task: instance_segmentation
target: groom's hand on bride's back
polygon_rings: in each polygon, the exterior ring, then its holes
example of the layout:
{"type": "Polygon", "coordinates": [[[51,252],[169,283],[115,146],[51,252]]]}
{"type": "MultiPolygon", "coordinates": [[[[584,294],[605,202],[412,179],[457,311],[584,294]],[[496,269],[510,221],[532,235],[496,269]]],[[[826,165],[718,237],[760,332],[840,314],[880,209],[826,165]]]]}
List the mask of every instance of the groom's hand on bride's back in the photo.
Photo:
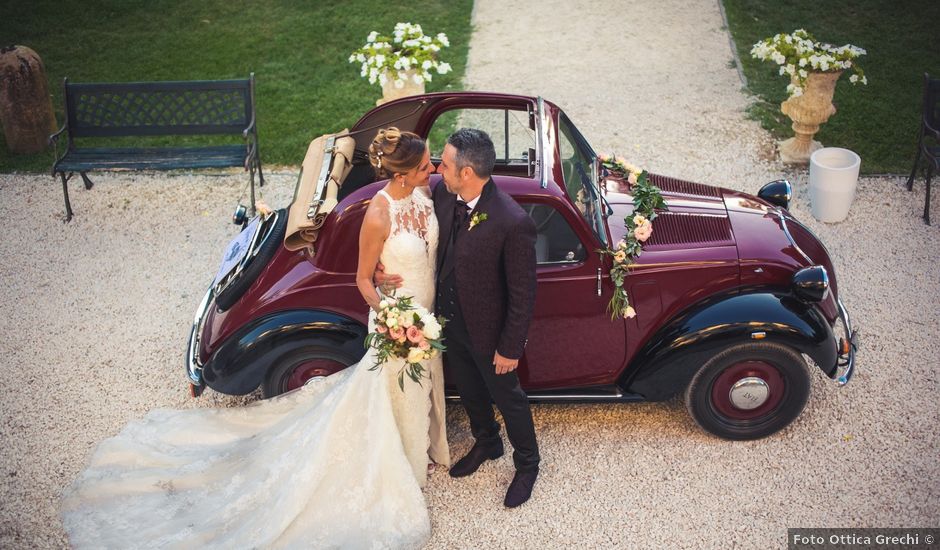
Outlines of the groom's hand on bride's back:
{"type": "Polygon", "coordinates": [[[381,262],[377,263],[373,278],[374,283],[377,289],[383,293],[387,294],[396,289],[402,287],[403,279],[399,274],[389,274],[384,271],[384,266],[381,262]]]}

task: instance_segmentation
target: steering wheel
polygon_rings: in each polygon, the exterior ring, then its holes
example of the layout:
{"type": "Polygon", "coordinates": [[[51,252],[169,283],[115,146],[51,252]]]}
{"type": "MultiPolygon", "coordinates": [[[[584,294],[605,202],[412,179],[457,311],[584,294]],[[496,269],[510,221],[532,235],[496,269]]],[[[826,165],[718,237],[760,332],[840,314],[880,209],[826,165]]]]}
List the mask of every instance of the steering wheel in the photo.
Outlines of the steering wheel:
{"type": "Polygon", "coordinates": [[[531,203],[524,206],[524,209],[530,217],[535,222],[537,233],[541,233],[543,229],[547,226],[550,220],[557,214],[557,210],[548,205],[546,208],[548,212],[543,219],[539,220],[533,215],[539,205],[531,203]]]}

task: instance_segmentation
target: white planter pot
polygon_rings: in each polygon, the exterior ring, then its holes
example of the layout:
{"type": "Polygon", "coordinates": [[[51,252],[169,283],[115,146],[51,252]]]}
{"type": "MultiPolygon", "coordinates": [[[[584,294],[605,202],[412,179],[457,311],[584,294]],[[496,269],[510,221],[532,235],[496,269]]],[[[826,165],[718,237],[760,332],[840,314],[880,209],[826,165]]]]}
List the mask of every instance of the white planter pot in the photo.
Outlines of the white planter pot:
{"type": "Polygon", "coordinates": [[[854,152],[847,149],[831,147],[820,149],[812,153],[810,159],[809,182],[809,192],[812,215],[819,220],[831,223],[843,221],[847,216],[855,195],[860,165],[860,157],[854,152]]]}

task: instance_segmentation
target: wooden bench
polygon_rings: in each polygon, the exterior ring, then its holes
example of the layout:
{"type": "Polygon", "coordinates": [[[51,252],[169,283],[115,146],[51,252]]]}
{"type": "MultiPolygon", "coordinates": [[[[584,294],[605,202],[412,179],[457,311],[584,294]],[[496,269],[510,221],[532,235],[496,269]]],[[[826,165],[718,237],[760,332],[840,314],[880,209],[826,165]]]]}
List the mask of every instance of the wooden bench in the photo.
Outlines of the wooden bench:
{"type": "Polygon", "coordinates": [[[194,169],[243,166],[250,174],[251,208],[255,207],[255,171],[259,178],[259,187],[264,184],[259,153],[254,100],[254,73],[247,79],[211,81],[182,81],[115,83],[71,83],[65,78],[64,88],[66,124],[49,138],[56,147],[56,159],[51,174],[61,176],[66,208],[66,221],[70,221],[73,215],[70,203],[67,182],[76,172],[80,174],[87,190],[93,185],[85,172],[94,171],[194,169]],[[222,135],[241,134],[245,144],[175,147],[88,147],[84,142],[97,138],[222,135]],[[58,155],[57,143],[62,132],[67,132],[67,148],[62,157],[58,155]],[[76,142],[76,138],[83,140],[81,147],[76,142]]]}

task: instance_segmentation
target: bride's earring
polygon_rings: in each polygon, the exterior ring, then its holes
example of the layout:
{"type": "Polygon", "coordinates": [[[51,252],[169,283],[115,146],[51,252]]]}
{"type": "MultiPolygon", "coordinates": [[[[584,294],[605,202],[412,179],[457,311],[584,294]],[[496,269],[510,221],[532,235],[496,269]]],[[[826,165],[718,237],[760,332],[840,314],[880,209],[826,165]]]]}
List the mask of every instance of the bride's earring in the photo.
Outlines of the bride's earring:
{"type": "Polygon", "coordinates": [[[403,189],[405,186],[404,178],[401,178],[401,179],[400,185],[403,189]]]}

